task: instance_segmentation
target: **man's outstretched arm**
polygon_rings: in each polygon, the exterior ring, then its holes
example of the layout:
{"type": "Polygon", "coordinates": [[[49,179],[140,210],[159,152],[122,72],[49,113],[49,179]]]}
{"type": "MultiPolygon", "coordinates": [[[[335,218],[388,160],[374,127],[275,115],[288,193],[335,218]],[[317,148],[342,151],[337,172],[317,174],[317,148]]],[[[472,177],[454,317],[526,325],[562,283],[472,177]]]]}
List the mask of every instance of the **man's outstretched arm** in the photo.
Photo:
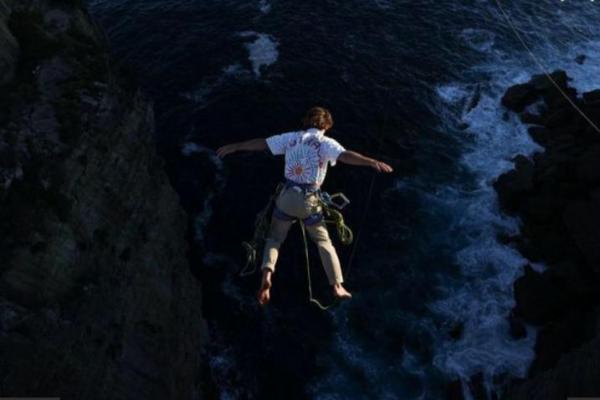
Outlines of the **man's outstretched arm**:
{"type": "Polygon", "coordinates": [[[358,166],[365,166],[373,168],[379,172],[389,173],[393,171],[392,167],[384,162],[373,159],[356,152],[347,150],[343,152],[339,155],[338,160],[346,164],[358,166]]]}
{"type": "Polygon", "coordinates": [[[216,153],[221,158],[233,153],[240,151],[262,151],[267,149],[267,144],[266,139],[262,138],[257,138],[246,141],[234,143],[223,146],[217,149],[216,153]]]}

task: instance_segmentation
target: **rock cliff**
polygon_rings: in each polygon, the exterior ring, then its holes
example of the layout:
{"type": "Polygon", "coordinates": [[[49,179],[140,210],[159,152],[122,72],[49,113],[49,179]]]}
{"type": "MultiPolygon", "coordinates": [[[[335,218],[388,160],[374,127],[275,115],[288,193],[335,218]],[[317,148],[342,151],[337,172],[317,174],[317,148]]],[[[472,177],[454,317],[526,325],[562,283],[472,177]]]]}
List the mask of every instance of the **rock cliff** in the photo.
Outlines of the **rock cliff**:
{"type": "Polygon", "coordinates": [[[544,76],[534,76],[530,82],[512,87],[506,93],[502,101],[503,105],[512,111],[520,113],[521,120],[530,126],[529,135],[546,149],[530,158],[518,156],[515,161],[515,169],[501,176],[495,184],[501,204],[506,211],[518,215],[523,222],[521,236],[510,239],[529,260],[545,264],[546,270],[527,267],[526,272],[515,284],[516,307],[512,326],[519,326],[520,319],[539,327],[535,359],[530,369],[528,379],[514,384],[507,398],[514,400],[563,400],[568,397],[600,397],[600,297],[600,185],[600,132],[593,125],[600,126],[600,90],[579,94],[569,84],[569,79],[565,71],[556,71],[551,76],[564,95],[544,76]],[[566,95],[591,121],[585,119],[565,97],[566,95]]]}
{"type": "Polygon", "coordinates": [[[152,105],[114,71],[104,38],[78,0],[0,0],[0,396],[59,396],[64,399],[189,399],[202,397],[199,389],[202,347],[207,333],[201,313],[201,293],[198,281],[192,276],[188,259],[187,218],[169,181],[155,149],[152,105]]]}

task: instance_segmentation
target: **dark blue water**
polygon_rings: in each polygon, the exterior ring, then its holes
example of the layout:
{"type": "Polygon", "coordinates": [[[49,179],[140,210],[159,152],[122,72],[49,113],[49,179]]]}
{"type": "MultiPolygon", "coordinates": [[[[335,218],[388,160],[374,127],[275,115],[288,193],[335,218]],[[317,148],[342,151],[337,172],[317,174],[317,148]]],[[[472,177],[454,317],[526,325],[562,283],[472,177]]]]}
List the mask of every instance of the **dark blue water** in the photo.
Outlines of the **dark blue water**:
{"type": "MultiPolygon", "coordinates": [[[[512,339],[507,318],[513,305],[512,284],[527,262],[513,249],[498,242],[497,235],[518,233],[519,222],[498,212],[492,181],[511,166],[514,154],[539,151],[513,116],[505,116],[498,102],[507,86],[526,80],[540,69],[515,39],[493,1],[322,0],[318,1],[257,0],[253,1],[91,0],[92,10],[106,28],[116,55],[155,102],[158,144],[186,208],[194,219],[195,249],[203,260],[198,267],[205,293],[205,314],[212,332],[208,355],[214,395],[224,399],[265,398],[287,394],[288,398],[341,399],[442,399],[449,382],[459,380],[466,398],[471,395],[467,382],[474,376],[480,376],[489,395],[501,391],[507,377],[523,377],[533,356],[535,330],[529,327],[526,339],[512,339]],[[270,309],[260,311],[252,300],[257,282],[238,279],[233,272],[244,262],[239,242],[250,237],[253,219],[279,178],[282,162],[266,155],[236,155],[221,163],[210,150],[231,141],[273,134],[296,128],[305,109],[317,104],[330,108],[336,122],[331,134],[345,146],[384,159],[397,169],[393,176],[374,176],[371,171],[345,166],[332,168],[325,185],[329,191],[343,190],[353,201],[346,215],[359,237],[355,248],[339,248],[349,286],[356,298],[326,314],[312,310],[306,302],[306,284],[297,233],[293,233],[284,247],[270,309]],[[375,178],[371,197],[367,188],[375,178]]],[[[550,69],[565,68],[582,91],[600,86],[600,5],[587,1],[536,0],[502,3],[540,61],[550,69]],[[587,56],[582,65],[574,61],[579,54],[587,56]]],[[[316,292],[326,299],[325,283],[316,283],[316,292]]],[[[322,272],[315,267],[315,280],[325,281],[322,272]]]]}

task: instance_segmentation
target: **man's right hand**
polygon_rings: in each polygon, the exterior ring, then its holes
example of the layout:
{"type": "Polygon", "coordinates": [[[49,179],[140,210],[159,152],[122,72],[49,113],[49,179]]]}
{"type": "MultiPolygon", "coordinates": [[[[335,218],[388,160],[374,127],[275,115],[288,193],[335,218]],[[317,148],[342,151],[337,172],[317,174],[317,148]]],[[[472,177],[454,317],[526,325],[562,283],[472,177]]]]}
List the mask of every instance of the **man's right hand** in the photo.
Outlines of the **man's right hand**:
{"type": "Polygon", "coordinates": [[[235,144],[231,144],[223,146],[217,149],[216,152],[219,157],[222,158],[237,151],[238,151],[238,145],[234,143],[235,144]]]}
{"type": "Polygon", "coordinates": [[[389,173],[393,172],[393,168],[389,165],[386,163],[377,160],[373,160],[372,166],[376,171],[385,173],[389,173]]]}

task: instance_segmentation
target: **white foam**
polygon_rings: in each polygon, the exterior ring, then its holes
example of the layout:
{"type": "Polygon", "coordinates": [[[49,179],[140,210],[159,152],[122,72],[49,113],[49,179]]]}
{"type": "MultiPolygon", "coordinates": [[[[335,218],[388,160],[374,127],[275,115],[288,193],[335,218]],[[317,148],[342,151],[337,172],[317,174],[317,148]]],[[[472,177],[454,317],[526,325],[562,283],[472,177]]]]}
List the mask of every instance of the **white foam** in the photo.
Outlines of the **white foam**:
{"type": "Polygon", "coordinates": [[[245,71],[244,70],[242,66],[238,63],[234,63],[225,67],[222,69],[223,75],[228,76],[238,76],[243,75],[245,71]]]}
{"type": "Polygon", "coordinates": [[[214,164],[218,171],[222,171],[224,166],[222,159],[217,156],[216,152],[212,149],[194,142],[186,142],[182,145],[181,152],[184,156],[190,156],[195,153],[201,154],[205,154],[211,161],[214,164]]]}
{"type": "Polygon", "coordinates": [[[266,14],[268,14],[271,10],[271,4],[266,0],[260,0],[258,7],[261,13],[266,14]]]}
{"type": "Polygon", "coordinates": [[[279,44],[277,40],[272,36],[268,34],[251,31],[245,31],[238,34],[243,38],[253,38],[254,40],[245,44],[245,46],[249,54],[249,59],[252,65],[252,71],[256,77],[260,77],[263,69],[274,64],[278,60],[279,54],[278,48],[279,44]]]}
{"type": "MultiPolygon", "coordinates": [[[[504,373],[523,378],[534,355],[535,332],[530,329],[530,334],[519,340],[510,338],[508,317],[514,305],[513,283],[523,272],[522,268],[527,262],[517,251],[496,241],[498,234],[516,234],[520,225],[517,219],[507,217],[499,211],[496,194],[492,185],[497,176],[513,167],[512,158],[517,154],[529,154],[540,149],[529,137],[524,126],[512,115],[506,122],[503,117],[504,111],[500,105],[500,97],[505,89],[516,82],[522,76],[515,71],[522,71],[522,65],[499,65],[495,63],[482,68],[491,68],[494,85],[481,88],[481,96],[477,105],[467,113],[456,112],[454,124],[463,123],[469,126],[463,133],[466,151],[460,161],[474,176],[476,186],[466,191],[455,189],[442,192],[443,199],[461,215],[452,231],[460,231],[467,242],[455,255],[455,261],[460,270],[460,284],[440,287],[441,298],[427,305],[433,314],[444,320],[459,322],[463,327],[463,333],[459,341],[442,334],[437,336],[434,348],[434,365],[450,377],[459,378],[464,382],[477,373],[483,373],[488,390],[492,390],[491,380],[496,374],[504,373]]],[[[461,87],[461,82],[443,85],[438,91],[443,102],[448,104],[447,87],[461,87]]],[[[489,41],[483,41],[478,50],[490,49],[489,41]]],[[[467,96],[465,89],[458,94],[467,96]]],[[[476,33],[467,31],[470,36],[476,33]]]]}
{"type": "Polygon", "coordinates": [[[377,7],[383,10],[388,10],[392,8],[392,4],[391,0],[374,0],[375,3],[377,7]]]}
{"type": "Polygon", "coordinates": [[[183,155],[188,156],[189,156],[194,153],[201,153],[203,150],[200,146],[195,143],[191,142],[187,142],[182,146],[182,150],[181,151],[183,155]]]}
{"type": "MultiPolygon", "coordinates": [[[[505,54],[498,53],[495,62],[479,66],[476,70],[492,76],[491,84],[482,89],[481,99],[476,107],[467,114],[455,116],[456,120],[467,124],[468,128],[464,133],[471,150],[464,154],[461,161],[476,176],[477,186],[468,197],[448,199],[452,206],[462,210],[463,216],[459,222],[470,243],[456,254],[456,262],[465,280],[462,285],[440,288],[445,294],[441,299],[428,305],[432,312],[451,321],[459,321],[464,324],[463,335],[459,340],[450,340],[440,335],[435,347],[434,364],[448,375],[460,378],[465,382],[474,374],[482,372],[488,391],[493,391],[492,377],[504,373],[523,378],[534,355],[535,329],[527,327],[527,337],[517,340],[510,339],[508,316],[514,306],[513,283],[523,272],[523,266],[528,262],[514,249],[498,242],[497,233],[516,234],[519,228],[519,221],[504,215],[498,210],[497,197],[492,185],[497,176],[513,167],[512,159],[517,154],[529,154],[544,150],[533,142],[527,132],[527,127],[511,112],[506,119],[506,112],[500,105],[500,96],[511,85],[528,81],[532,74],[540,73],[525,53],[519,58],[508,59],[505,54]]],[[[600,42],[590,42],[571,47],[568,57],[551,57],[561,61],[555,66],[566,70],[573,79],[572,84],[580,90],[590,90],[600,86],[600,74],[591,74],[590,71],[600,72],[600,42]],[[588,58],[582,66],[573,61],[578,54],[585,54],[588,58]]],[[[439,87],[437,92],[444,104],[455,104],[467,95],[462,83],[450,83],[439,87]]],[[[558,49],[548,47],[537,49],[540,54],[556,55],[558,49]]],[[[536,270],[543,270],[546,266],[535,263],[536,270]]]]}
{"type": "Polygon", "coordinates": [[[222,68],[220,74],[211,75],[204,77],[201,83],[194,89],[180,93],[181,96],[197,104],[197,108],[202,108],[209,104],[210,95],[231,79],[237,79],[242,78],[246,75],[252,77],[252,72],[244,68],[238,63],[233,63],[222,68]]]}
{"type": "Polygon", "coordinates": [[[456,83],[451,83],[447,84],[441,85],[436,88],[436,92],[438,96],[448,103],[456,103],[460,101],[464,101],[468,93],[467,85],[456,83]]]}
{"type": "Polygon", "coordinates": [[[490,51],[493,47],[495,43],[495,34],[489,30],[468,28],[461,32],[460,36],[469,47],[480,52],[486,52],[490,51]]]}
{"type": "MultiPolygon", "coordinates": [[[[189,157],[195,154],[203,154],[215,165],[216,173],[216,187],[218,191],[224,187],[225,181],[223,169],[224,167],[223,162],[216,154],[214,150],[194,142],[186,142],[182,145],[181,152],[184,156],[189,157]]],[[[194,216],[194,239],[199,242],[203,242],[205,230],[213,214],[213,206],[212,206],[215,194],[214,192],[208,192],[204,200],[202,210],[194,216]]]]}
{"type": "MultiPolygon", "coordinates": [[[[214,350],[209,352],[208,362],[211,370],[211,377],[217,385],[219,392],[219,400],[238,400],[242,398],[244,390],[240,388],[238,380],[237,367],[233,349],[229,347],[225,347],[221,345],[217,355],[214,350]]],[[[214,336],[214,329],[211,339],[213,342],[217,340],[214,336]]],[[[213,344],[213,348],[218,347],[213,344]]]]}

